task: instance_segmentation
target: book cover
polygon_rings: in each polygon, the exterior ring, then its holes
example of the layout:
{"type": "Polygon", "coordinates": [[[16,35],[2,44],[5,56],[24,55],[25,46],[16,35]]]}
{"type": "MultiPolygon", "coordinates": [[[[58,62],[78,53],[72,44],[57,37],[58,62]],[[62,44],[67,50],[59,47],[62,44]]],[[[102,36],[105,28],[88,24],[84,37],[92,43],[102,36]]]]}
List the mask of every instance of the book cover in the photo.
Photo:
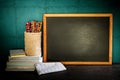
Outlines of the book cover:
{"type": "Polygon", "coordinates": [[[10,52],[10,56],[13,57],[18,56],[16,57],[21,56],[25,56],[25,53],[23,49],[16,49],[8,51],[10,52]]]}

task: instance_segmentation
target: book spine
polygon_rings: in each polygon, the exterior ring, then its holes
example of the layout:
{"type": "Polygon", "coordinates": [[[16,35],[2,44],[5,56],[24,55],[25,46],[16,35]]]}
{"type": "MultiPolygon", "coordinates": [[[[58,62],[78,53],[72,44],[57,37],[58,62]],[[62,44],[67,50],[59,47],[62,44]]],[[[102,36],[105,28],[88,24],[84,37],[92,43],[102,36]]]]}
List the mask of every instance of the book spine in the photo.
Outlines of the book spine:
{"type": "Polygon", "coordinates": [[[4,70],[9,71],[34,71],[36,69],[33,67],[8,67],[4,70]]]}
{"type": "Polygon", "coordinates": [[[17,64],[15,63],[39,63],[41,61],[37,60],[13,60],[6,62],[10,64],[11,63],[17,64]]]}
{"type": "Polygon", "coordinates": [[[11,58],[16,57],[23,57],[27,55],[21,55],[23,54],[19,55],[10,55],[11,58]]]}
{"type": "Polygon", "coordinates": [[[34,67],[34,63],[27,63],[29,64],[23,63],[12,63],[14,64],[10,63],[7,63],[7,67],[34,67]]]}
{"type": "Polygon", "coordinates": [[[9,60],[13,60],[11,59],[18,60],[22,60],[20,59],[27,60],[39,60],[41,58],[37,56],[38,57],[27,56],[23,56],[21,57],[9,57],[9,60]]]}

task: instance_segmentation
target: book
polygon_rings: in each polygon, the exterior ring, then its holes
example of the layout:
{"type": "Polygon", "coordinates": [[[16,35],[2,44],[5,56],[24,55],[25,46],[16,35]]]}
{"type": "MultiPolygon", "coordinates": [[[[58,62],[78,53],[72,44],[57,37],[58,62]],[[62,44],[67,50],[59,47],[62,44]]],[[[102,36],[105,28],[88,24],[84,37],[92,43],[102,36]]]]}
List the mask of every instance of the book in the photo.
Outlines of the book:
{"type": "Polygon", "coordinates": [[[42,57],[38,56],[25,56],[13,57],[9,56],[8,59],[9,57],[9,61],[12,60],[38,60],[42,57]]]}
{"type": "Polygon", "coordinates": [[[13,58],[16,57],[23,57],[27,55],[12,55],[14,56],[9,56],[13,58]]]}
{"type": "Polygon", "coordinates": [[[34,66],[35,62],[28,63],[28,62],[15,63],[13,62],[7,62],[7,67],[5,68],[20,68],[18,69],[22,68],[21,69],[34,68],[34,66]]]}
{"type": "Polygon", "coordinates": [[[47,63],[37,63],[34,65],[36,70],[39,76],[40,75],[50,73],[62,71],[67,70],[67,68],[60,62],[49,62],[47,63]]]}
{"type": "Polygon", "coordinates": [[[10,65],[20,65],[24,64],[25,65],[38,63],[41,61],[37,60],[23,60],[15,61],[13,60],[8,62],[5,64],[10,65]]]}
{"type": "Polygon", "coordinates": [[[42,57],[38,55],[36,56],[29,56],[25,55],[25,53],[23,49],[18,49],[14,50],[10,50],[10,57],[9,55],[8,60],[6,64],[7,66],[6,67],[6,71],[34,71],[35,69],[34,65],[35,63],[39,63],[42,62],[42,57]]]}
{"type": "Polygon", "coordinates": [[[8,51],[10,52],[10,57],[17,57],[22,56],[26,56],[24,50],[22,49],[16,49],[8,51]]]}
{"type": "Polygon", "coordinates": [[[9,71],[34,71],[36,69],[33,67],[8,67],[4,70],[9,71]]]}
{"type": "Polygon", "coordinates": [[[24,63],[7,63],[7,67],[34,67],[34,63],[26,63],[28,64],[24,63]]]}
{"type": "Polygon", "coordinates": [[[19,62],[17,63],[24,62],[43,62],[43,61],[42,57],[40,57],[36,59],[27,59],[23,58],[25,59],[17,58],[13,58],[13,57],[9,59],[8,62],[19,62]]]}
{"type": "Polygon", "coordinates": [[[24,64],[20,65],[7,65],[6,69],[7,68],[34,68],[34,65],[33,64],[29,65],[31,64],[27,65],[22,65],[24,64]]]}

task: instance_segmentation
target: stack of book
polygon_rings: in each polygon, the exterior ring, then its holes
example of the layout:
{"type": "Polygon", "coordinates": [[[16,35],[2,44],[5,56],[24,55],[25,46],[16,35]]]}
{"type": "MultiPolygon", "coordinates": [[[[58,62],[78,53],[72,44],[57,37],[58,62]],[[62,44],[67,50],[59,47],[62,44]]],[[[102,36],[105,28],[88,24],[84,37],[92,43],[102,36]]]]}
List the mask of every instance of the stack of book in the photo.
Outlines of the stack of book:
{"type": "Polygon", "coordinates": [[[35,69],[34,65],[35,63],[39,63],[43,61],[42,60],[41,56],[27,56],[24,51],[23,49],[19,49],[15,50],[10,50],[10,57],[9,55],[8,60],[6,64],[6,71],[34,71],[35,69]]]}

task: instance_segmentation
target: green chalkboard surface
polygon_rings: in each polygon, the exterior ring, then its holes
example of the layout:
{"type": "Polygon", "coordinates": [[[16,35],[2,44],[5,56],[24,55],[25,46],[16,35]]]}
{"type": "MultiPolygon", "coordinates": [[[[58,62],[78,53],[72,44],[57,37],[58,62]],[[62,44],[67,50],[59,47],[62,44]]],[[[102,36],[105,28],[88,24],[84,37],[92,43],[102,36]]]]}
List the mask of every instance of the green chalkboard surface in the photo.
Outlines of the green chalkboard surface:
{"type": "Polygon", "coordinates": [[[45,14],[44,17],[44,23],[43,32],[44,38],[43,51],[44,61],[47,62],[53,62],[57,61],[62,62],[65,64],[111,64],[111,59],[112,43],[112,30],[111,14],[71,14],[72,15],[68,14],[45,14]]]}

